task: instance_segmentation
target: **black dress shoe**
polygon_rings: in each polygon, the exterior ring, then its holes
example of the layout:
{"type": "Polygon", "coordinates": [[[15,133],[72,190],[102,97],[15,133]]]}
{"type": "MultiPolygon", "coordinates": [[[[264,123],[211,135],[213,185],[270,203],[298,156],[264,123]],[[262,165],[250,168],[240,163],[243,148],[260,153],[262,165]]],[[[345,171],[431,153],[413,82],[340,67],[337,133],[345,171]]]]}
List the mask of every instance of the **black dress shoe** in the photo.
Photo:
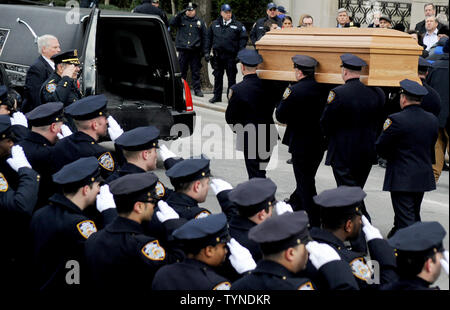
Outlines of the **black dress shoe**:
{"type": "Polygon", "coordinates": [[[209,100],[209,103],[221,102],[221,98],[213,98],[209,100]]]}
{"type": "Polygon", "coordinates": [[[200,97],[204,97],[204,95],[202,91],[200,90],[196,91],[195,92],[195,96],[200,97]]]}
{"type": "Polygon", "coordinates": [[[445,163],[444,162],[443,169],[441,170],[445,171],[449,171],[449,166],[445,163]]]}
{"type": "Polygon", "coordinates": [[[288,164],[292,164],[292,158],[291,158],[287,160],[286,163],[288,164]]]}

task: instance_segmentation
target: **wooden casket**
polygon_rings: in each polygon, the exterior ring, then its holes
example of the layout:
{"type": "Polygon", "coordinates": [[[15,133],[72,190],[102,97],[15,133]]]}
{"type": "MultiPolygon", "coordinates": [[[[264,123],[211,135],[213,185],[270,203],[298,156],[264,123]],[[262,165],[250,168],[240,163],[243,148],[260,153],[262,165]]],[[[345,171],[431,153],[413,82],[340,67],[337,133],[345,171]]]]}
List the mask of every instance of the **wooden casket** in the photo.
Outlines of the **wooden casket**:
{"type": "Polygon", "coordinates": [[[263,79],[287,81],[295,81],[292,57],[297,54],[307,55],[315,58],[319,63],[316,69],[315,79],[321,83],[342,84],[340,54],[351,53],[361,58],[369,64],[362,69],[361,80],[365,85],[372,86],[398,87],[400,81],[407,78],[421,83],[418,77],[418,56],[422,55],[423,48],[413,39],[408,34],[395,30],[375,28],[346,28],[342,29],[334,28],[293,28],[291,29],[273,30],[267,33],[256,44],[256,48],[264,60],[257,72],[259,77],[263,79]]]}

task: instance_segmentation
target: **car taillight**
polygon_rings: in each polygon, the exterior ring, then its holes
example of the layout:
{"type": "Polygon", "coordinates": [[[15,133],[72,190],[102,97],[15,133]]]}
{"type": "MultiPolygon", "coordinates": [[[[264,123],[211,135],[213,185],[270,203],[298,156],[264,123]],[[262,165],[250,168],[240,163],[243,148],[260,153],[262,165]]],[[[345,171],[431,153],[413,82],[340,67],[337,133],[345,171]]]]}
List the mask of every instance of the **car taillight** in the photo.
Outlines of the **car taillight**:
{"type": "Polygon", "coordinates": [[[184,86],[184,93],[183,91],[185,101],[186,103],[186,111],[193,111],[193,104],[191,92],[188,83],[183,79],[182,79],[184,86]]]}

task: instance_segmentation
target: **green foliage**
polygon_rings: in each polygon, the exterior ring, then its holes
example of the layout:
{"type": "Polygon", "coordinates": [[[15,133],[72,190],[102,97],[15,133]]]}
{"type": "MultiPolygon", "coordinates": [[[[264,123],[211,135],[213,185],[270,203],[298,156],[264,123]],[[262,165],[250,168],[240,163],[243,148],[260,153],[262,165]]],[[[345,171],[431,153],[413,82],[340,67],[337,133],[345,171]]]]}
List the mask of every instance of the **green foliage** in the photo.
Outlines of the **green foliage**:
{"type": "Polygon", "coordinates": [[[232,8],[233,16],[238,20],[242,22],[253,22],[262,17],[266,16],[266,8],[268,3],[272,1],[268,0],[247,0],[243,1],[239,0],[213,0],[212,11],[211,17],[214,19],[220,16],[220,9],[221,5],[225,4],[229,4],[232,8]]]}

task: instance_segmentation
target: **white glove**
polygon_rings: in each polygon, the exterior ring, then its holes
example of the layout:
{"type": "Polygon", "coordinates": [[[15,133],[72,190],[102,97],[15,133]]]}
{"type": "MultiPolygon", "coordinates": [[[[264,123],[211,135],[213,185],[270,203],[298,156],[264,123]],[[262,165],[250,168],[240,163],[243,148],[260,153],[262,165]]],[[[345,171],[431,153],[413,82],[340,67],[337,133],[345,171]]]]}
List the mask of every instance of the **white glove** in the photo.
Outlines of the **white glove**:
{"type": "Polygon", "coordinates": [[[168,160],[166,159],[177,157],[175,153],[171,152],[167,147],[166,145],[161,145],[159,149],[159,153],[163,161],[168,160]]]}
{"type": "Polygon", "coordinates": [[[11,158],[7,158],[7,162],[11,167],[11,168],[17,172],[21,168],[25,167],[32,168],[25,155],[21,146],[17,145],[16,145],[11,148],[11,158]]]}
{"type": "Polygon", "coordinates": [[[231,254],[229,258],[232,265],[239,274],[252,270],[256,268],[256,264],[249,250],[241,245],[240,243],[233,238],[227,243],[231,254]]]}
{"type": "Polygon", "coordinates": [[[444,251],[443,256],[445,257],[440,260],[440,262],[442,267],[448,276],[449,272],[449,251],[444,251]]]}
{"type": "Polygon", "coordinates": [[[231,184],[221,179],[212,179],[210,185],[211,188],[215,194],[216,195],[225,190],[229,190],[233,188],[231,184]]]}
{"type": "Polygon", "coordinates": [[[114,201],[112,193],[110,192],[109,185],[104,185],[100,187],[100,191],[96,198],[96,205],[98,212],[102,212],[108,209],[116,208],[115,201],[114,201]]]}
{"type": "Polygon", "coordinates": [[[26,127],[28,127],[28,124],[27,119],[23,113],[21,112],[15,112],[10,119],[11,121],[11,125],[20,125],[26,127]]]}
{"type": "Polygon", "coordinates": [[[111,116],[110,116],[107,118],[108,122],[108,132],[110,137],[113,142],[115,142],[116,139],[122,135],[124,131],[114,118],[111,116]]]}
{"type": "Polygon", "coordinates": [[[383,239],[383,238],[379,230],[372,225],[371,224],[365,216],[363,215],[362,217],[363,227],[362,229],[366,237],[366,241],[370,241],[374,239],[383,239]]]}
{"type": "Polygon", "coordinates": [[[339,255],[330,245],[323,243],[319,243],[315,241],[310,241],[306,246],[307,251],[308,250],[309,254],[309,258],[314,267],[318,270],[324,265],[332,261],[341,260],[339,255]]]}
{"type": "Polygon", "coordinates": [[[293,210],[290,204],[285,203],[287,202],[282,201],[278,201],[276,205],[275,206],[275,211],[277,215],[280,215],[286,212],[293,212],[293,210]]]}
{"type": "Polygon", "coordinates": [[[157,217],[161,223],[163,223],[168,220],[175,219],[179,219],[179,216],[177,212],[164,201],[160,200],[158,203],[159,212],[158,210],[156,214],[158,216],[157,217]]]}
{"type": "Polygon", "coordinates": [[[59,140],[60,138],[60,140],[71,135],[72,135],[72,131],[70,129],[67,125],[63,124],[61,127],[61,133],[58,133],[57,136],[59,140]]]}

